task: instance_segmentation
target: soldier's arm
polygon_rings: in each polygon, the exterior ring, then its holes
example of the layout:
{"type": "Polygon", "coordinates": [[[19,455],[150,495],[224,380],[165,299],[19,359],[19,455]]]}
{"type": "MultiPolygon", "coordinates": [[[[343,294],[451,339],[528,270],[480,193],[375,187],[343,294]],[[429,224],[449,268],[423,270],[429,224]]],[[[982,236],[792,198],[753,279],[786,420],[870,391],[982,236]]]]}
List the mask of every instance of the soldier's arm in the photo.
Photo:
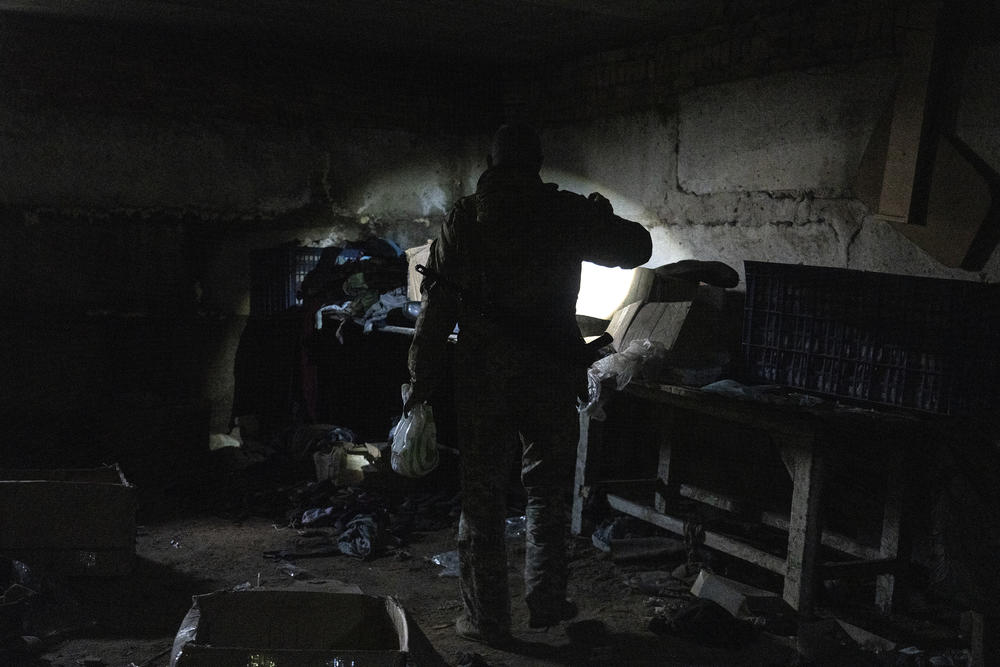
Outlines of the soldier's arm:
{"type": "MultiPolygon", "coordinates": [[[[459,310],[459,295],[445,284],[436,284],[429,278],[425,278],[421,286],[422,307],[416,323],[414,338],[409,350],[408,365],[414,396],[411,403],[427,400],[439,382],[444,369],[447,340],[457,323],[459,310]]],[[[427,266],[439,275],[450,279],[455,275],[458,262],[455,233],[462,212],[457,205],[451,212],[440,233],[439,238],[432,243],[428,259],[427,266]]]]}
{"type": "Polygon", "coordinates": [[[587,198],[571,193],[564,199],[576,209],[576,219],[579,232],[576,236],[579,244],[578,250],[583,260],[603,266],[631,269],[643,264],[650,259],[652,252],[652,241],[648,230],[639,223],[622,218],[614,214],[610,202],[602,196],[596,193],[587,198]]]}

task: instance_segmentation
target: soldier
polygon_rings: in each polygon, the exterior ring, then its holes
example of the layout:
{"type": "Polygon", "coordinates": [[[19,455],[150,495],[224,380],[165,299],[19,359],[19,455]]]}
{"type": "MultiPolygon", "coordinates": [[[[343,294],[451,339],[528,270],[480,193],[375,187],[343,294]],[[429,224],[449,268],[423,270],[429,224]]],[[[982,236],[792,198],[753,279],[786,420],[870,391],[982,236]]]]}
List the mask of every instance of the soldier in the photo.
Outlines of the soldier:
{"type": "Polygon", "coordinates": [[[494,646],[510,641],[511,618],[504,522],[511,457],[520,454],[522,482],[527,493],[526,519],[525,596],[531,628],[549,627],[577,615],[576,604],[566,599],[568,511],[578,433],[577,396],[585,396],[588,360],[575,315],[582,261],[626,268],[638,267],[651,257],[651,237],[641,225],[614,215],[609,201],[596,193],[587,198],[541,181],[542,148],[537,133],[526,125],[510,124],[498,129],[475,194],[458,200],[430,250],[428,278],[422,283],[423,305],[408,358],[413,392],[404,410],[430,398],[444,371],[447,339],[458,323],[459,333],[454,352],[454,376],[462,498],[458,538],[461,592],[465,611],[455,622],[458,635],[494,646]]]}

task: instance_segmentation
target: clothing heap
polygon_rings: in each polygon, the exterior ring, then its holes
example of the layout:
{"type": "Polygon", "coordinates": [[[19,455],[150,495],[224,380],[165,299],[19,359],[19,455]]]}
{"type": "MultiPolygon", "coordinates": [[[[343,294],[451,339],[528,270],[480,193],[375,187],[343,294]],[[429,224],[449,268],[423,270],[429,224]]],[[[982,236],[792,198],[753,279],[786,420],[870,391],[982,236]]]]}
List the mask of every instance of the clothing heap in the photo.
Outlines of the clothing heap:
{"type": "MultiPolygon", "coordinates": [[[[373,238],[363,241],[347,243],[344,247],[329,247],[324,249],[316,267],[304,277],[299,292],[305,309],[314,320],[316,330],[322,329],[327,318],[339,321],[342,328],[346,322],[353,322],[362,327],[366,333],[385,325],[390,316],[403,317],[401,312],[407,301],[407,259],[399,246],[387,239],[373,238]]],[[[406,326],[413,326],[410,320],[406,326]]]]}

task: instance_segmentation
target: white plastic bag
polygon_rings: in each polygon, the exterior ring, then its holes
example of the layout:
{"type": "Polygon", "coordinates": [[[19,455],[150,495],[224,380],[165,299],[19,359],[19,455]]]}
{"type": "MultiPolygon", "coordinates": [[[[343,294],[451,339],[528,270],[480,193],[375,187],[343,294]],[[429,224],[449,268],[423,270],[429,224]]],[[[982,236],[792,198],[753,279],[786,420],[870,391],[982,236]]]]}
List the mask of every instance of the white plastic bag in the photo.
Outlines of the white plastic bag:
{"type": "MultiPolygon", "coordinates": [[[[421,403],[411,409],[409,415],[404,415],[391,432],[391,467],[397,473],[403,476],[413,478],[425,476],[439,465],[439,455],[436,437],[436,428],[431,406],[425,403],[421,403]]],[[[411,394],[411,384],[402,384],[401,390],[404,405],[411,394]]]]}
{"type": "Polygon", "coordinates": [[[602,384],[606,381],[614,380],[615,389],[621,391],[635,377],[641,376],[644,366],[650,363],[665,358],[666,350],[662,343],[645,339],[637,339],[630,342],[625,350],[603,357],[592,364],[588,370],[588,398],[586,402],[581,401],[578,407],[579,411],[598,421],[603,421],[606,416],[603,410],[603,404],[607,401],[607,397],[601,395],[602,384]]]}

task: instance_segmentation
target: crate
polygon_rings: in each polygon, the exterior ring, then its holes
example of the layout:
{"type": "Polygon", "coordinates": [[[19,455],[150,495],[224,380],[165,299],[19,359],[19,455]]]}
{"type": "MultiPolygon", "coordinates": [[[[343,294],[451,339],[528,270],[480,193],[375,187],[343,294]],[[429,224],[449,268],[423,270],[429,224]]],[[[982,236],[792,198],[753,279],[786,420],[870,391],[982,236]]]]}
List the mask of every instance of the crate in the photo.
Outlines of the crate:
{"type": "Polygon", "coordinates": [[[251,288],[250,311],[251,316],[266,316],[281,313],[301,303],[297,296],[300,285],[307,274],[315,268],[319,261],[323,248],[301,247],[281,247],[255,250],[250,252],[251,271],[251,288]]]}
{"type": "Polygon", "coordinates": [[[1000,294],[996,285],[834,268],[747,261],[745,265],[746,293],[742,338],[744,368],[748,381],[780,384],[818,394],[867,404],[891,406],[949,415],[966,415],[992,410],[998,393],[1000,341],[1000,294]]]}
{"type": "Polygon", "coordinates": [[[88,469],[18,470],[0,470],[0,507],[4,507],[4,517],[0,524],[0,553],[42,570],[68,575],[117,576],[131,572],[135,557],[136,507],[135,490],[116,466],[88,469]]]}

